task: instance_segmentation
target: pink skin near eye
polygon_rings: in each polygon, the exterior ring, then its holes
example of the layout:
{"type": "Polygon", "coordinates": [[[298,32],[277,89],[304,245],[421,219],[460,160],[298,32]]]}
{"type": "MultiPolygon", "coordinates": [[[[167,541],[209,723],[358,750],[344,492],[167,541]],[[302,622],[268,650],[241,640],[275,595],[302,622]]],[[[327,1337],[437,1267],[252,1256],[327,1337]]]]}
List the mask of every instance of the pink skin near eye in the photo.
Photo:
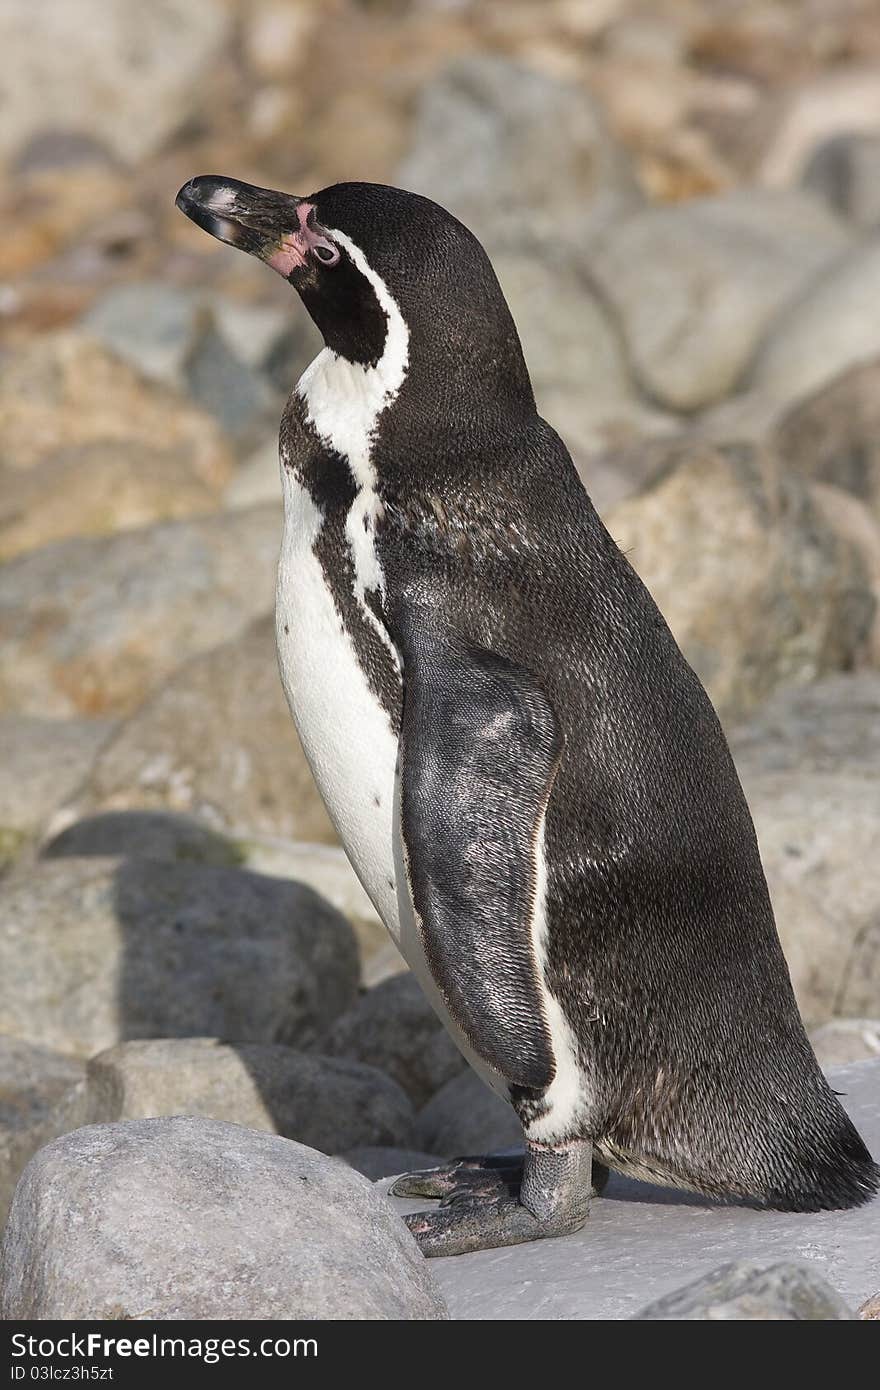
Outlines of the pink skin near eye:
{"type": "Polygon", "coordinates": [[[309,251],[319,247],[324,254],[319,257],[323,265],[334,265],[339,259],[339,250],[325,235],[307,225],[307,218],[314,209],[314,204],[302,203],[297,207],[298,227],[284,236],[272,254],[266,257],[266,263],[286,279],[295,268],[305,266],[309,251]]]}

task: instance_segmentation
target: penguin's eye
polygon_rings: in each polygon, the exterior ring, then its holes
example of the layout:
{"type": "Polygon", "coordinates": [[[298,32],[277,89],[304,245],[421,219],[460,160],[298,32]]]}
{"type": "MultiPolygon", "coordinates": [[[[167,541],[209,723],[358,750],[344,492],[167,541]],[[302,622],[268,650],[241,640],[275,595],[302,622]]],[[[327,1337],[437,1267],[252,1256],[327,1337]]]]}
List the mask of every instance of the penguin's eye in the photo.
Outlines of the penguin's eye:
{"type": "Polygon", "coordinates": [[[324,266],[328,267],[336,265],[340,258],[340,253],[337,247],[327,240],[323,240],[313,247],[314,254],[324,266]]]}

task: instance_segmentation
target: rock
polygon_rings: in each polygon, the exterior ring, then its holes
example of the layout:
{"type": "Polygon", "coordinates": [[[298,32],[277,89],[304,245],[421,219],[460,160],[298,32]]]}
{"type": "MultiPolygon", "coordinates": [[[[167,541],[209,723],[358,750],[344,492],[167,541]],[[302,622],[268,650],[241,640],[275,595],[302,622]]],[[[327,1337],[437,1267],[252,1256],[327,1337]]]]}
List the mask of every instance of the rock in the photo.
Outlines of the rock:
{"type": "Polygon", "coordinates": [[[77,821],[58,831],[42,846],[41,855],[48,859],[102,856],[107,857],[122,856],[149,859],[154,861],[194,863],[230,867],[248,867],[234,842],[189,817],[161,812],[122,811],[105,813],[77,821]]]}
{"type": "Polygon", "coordinates": [[[208,415],[174,391],[140,376],[132,367],[83,334],[68,331],[40,335],[6,358],[0,380],[0,467],[27,469],[46,457],[86,445],[117,444],[123,451],[134,445],[179,456],[186,472],[212,489],[221,487],[231,475],[232,459],[220,431],[208,415]]]}
{"type": "Polygon", "coordinates": [[[875,614],[875,597],[858,552],[840,541],[801,482],[784,471],[770,453],[743,444],[716,448],[695,441],[670,443],[664,472],[646,491],[621,503],[605,518],[609,529],[653,594],[684,653],[705,684],[722,718],[741,718],[776,687],[787,682],[805,683],[824,673],[853,665],[868,646],[875,614]]]}
{"type": "Polygon", "coordinates": [[[300,1052],[284,1046],[261,1043],[226,1043],[206,1038],[125,1041],[99,1054],[88,1063],[88,1122],[105,1122],[184,1114],[195,1115],[277,1133],[329,1154],[361,1146],[404,1145],[411,1139],[413,1108],[398,1085],[373,1067],[300,1052]]]}
{"type": "Polygon", "coordinates": [[[580,247],[597,230],[639,202],[635,183],[622,155],[605,132],[598,108],[583,87],[561,82],[494,54],[477,54],[457,59],[422,87],[410,149],[397,170],[394,183],[437,200],[467,224],[493,253],[506,246],[536,243],[558,252],[580,247]],[[553,178],[547,179],[547,150],[553,151],[553,178]]]}
{"type": "Polygon", "coordinates": [[[783,98],[773,134],[765,143],[758,171],[758,179],[767,186],[780,187],[794,183],[802,174],[816,148],[836,136],[873,132],[880,126],[880,71],[876,68],[860,68],[848,62],[844,68],[820,75],[811,82],[792,88],[783,98]]]}
{"type": "Polygon", "coordinates": [[[272,609],[279,535],[278,509],[267,507],[154,526],[105,538],[63,540],[0,567],[0,710],[58,718],[79,714],[117,714],[131,711],[185,659],[237,636],[253,618],[272,609]]]}
{"type": "Polygon", "coordinates": [[[13,871],[0,885],[0,1032],[85,1056],[129,1038],[213,1036],[309,1047],[319,1030],[355,1001],[359,963],[349,924],[308,888],[229,868],[133,859],[85,858],[42,861],[25,872],[13,871]]]}
{"type": "Polygon", "coordinates": [[[389,979],[362,995],[352,1009],[338,1019],[319,1041],[319,1050],[330,1056],[351,1058],[379,1069],[395,1079],[418,1107],[423,1105],[448,1081],[463,1071],[467,1064],[431,1007],[416,980],[411,974],[403,974],[389,979]]]}
{"type": "Polygon", "coordinates": [[[0,1312],[5,1319],[88,1319],[235,1320],[298,1319],[427,1320],[447,1317],[430,1269],[406,1228],[368,1181],[343,1163],[282,1138],[210,1120],[180,1117],[87,1127],[54,1142],[35,1156],[19,1183],[0,1254],[0,1312]]]}
{"type": "Polygon", "coordinates": [[[56,1136],[83,1123],[85,1114],[85,1068],[83,1062],[11,1037],[0,1036],[0,1231],[4,1224],[8,1207],[20,1173],[33,1154],[56,1136]]]}
{"type": "Polygon", "coordinates": [[[85,780],[97,754],[114,729],[113,722],[104,720],[53,720],[14,715],[0,716],[0,765],[5,770],[0,782],[0,836],[24,837],[38,834],[58,805],[74,793],[85,780]]]}
{"type": "Polygon", "coordinates": [[[827,1281],[809,1266],[789,1261],[765,1268],[748,1261],[737,1261],[723,1266],[647,1306],[631,1320],[854,1320],[854,1315],[827,1281]]]}
{"type": "MultiPolygon", "coordinates": [[[[188,661],[123,725],[102,752],[80,797],[66,809],[70,819],[120,809],[167,810],[195,817],[218,830],[332,843],[337,839],[302,753],[278,676],[273,619],[267,617],[251,625],[237,639],[188,661]]],[[[257,532],[253,544],[266,546],[268,536],[259,536],[274,508],[227,513],[229,522],[257,532]]],[[[253,587],[268,587],[268,572],[253,587]]],[[[268,558],[274,564],[277,542],[273,541],[268,558]]]]}
{"type": "Polygon", "coordinates": [[[224,502],[227,507],[234,509],[265,503],[275,503],[280,509],[282,501],[280,479],[279,450],[277,438],[273,436],[251,455],[235,473],[224,493],[224,502]]]}
{"type": "Polygon", "coordinates": [[[816,390],[855,363],[880,356],[880,322],[872,311],[875,298],[880,291],[880,235],[862,241],[856,248],[841,258],[787,307],[769,327],[749,373],[749,384],[769,396],[788,403],[816,390]]]}
{"type": "Polygon", "coordinates": [[[520,334],[540,413],[561,433],[577,464],[587,465],[595,449],[614,443],[615,436],[630,430],[645,435],[669,425],[659,413],[653,414],[635,397],[625,360],[620,330],[587,275],[576,267],[545,261],[531,249],[527,251],[507,250],[494,258],[494,266],[520,334]]]}
{"type": "Polygon", "coordinates": [[[418,1146],[424,1150],[448,1158],[473,1154],[484,1154],[522,1144],[523,1138],[521,1126],[511,1106],[487,1086],[470,1068],[448,1081],[416,1116],[415,1136],[418,1146]]]}
{"type": "Polygon", "coordinates": [[[386,941],[364,964],[362,983],[365,989],[371,989],[380,984],[385,980],[406,972],[408,968],[406,962],[390,938],[386,935],[386,941]]]}
{"type": "MultiPolygon", "coordinates": [[[[697,1195],[640,1183],[612,1172],[603,1196],[594,1200],[585,1229],[569,1237],[430,1262],[453,1319],[484,1321],[620,1320],[633,1318],[645,1306],[726,1263],[744,1260],[763,1268],[796,1259],[803,1260],[835,1290],[849,1308],[857,1308],[880,1288],[880,1200],[852,1212],[783,1213],[716,1204],[697,1195]]],[[[880,1154],[880,1060],[860,1063],[832,1072],[830,1079],[872,1153],[880,1154]]],[[[389,1199],[400,1214],[431,1206],[423,1199],[389,1199]]]]}
{"type": "Polygon", "coordinates": [[[25,471],[5,470],[0,516],[0,563],[56,541],[78,536],[99,536],[211,512],[217,506],[220,491],[195,473],[187,450],[156,450],[139,443],[101,442],[63,450],[25,471]]]}
{"type": "Polygon", "coordinates": [[[422,1151],[372,1146],[353,1149],[341,1155],[351,1166],[374,1182],[390,1176],[398,1176],[404,1173],[439,1166],[444,1162],[442,1158],[422,1151]]]}
{"type": "Polygon", "coordinates": [[[880,667],[880,511],[876,516],[868,506],[851,493],[825,483],[808,484],[809,496],[824,524],[831,528],[844,551],[848,551],[856,558],[874,602],[874,620],[868,624],[858,662],[880,667]]]}
{"type": "Polygon", "coordinates": [[[801,1011],[808,1023],[819,1024],[836,1017],[869,1018],[880,1015],[880,870],[873,849],[880,835],[880,816],[870,752],[876,742],[880,678],[866,673],[859,677],[841,677],[807,690],[780,691],[750,725],[732,732],[732,749],[754,819],[779,930],[801,1011]]]}
{"type": "Polygon", "coordinates": [[[858,1310],[858,1318],[864,1320],[880,1320],[880,1293],[877,1293],[863,1303],[858,1310]]]}
{"type": "Polygon", "coordinates": [[[820,1064],[824,1069],[880,1058],[880,1019],[834,1019],[811,1032],[810,1040],[820,1064]]]}
{"type": "Polygon", "coordinates": [[[77,0],[77,4],[35,8],[24,0],[8,0],[3,9],[2,43],[6,57],[0,94],[4,116],[0,155],[10,157],[35,135],[60,127],[103,141],[125,160],[134,161],[158,149],[204,99],[204,84],[231,34],[232,10],[211,0],[170,0],[157,7],[108,6],[101,0],[77,0]]]}
{"type": "Polygon", "coordinates": [[[823,197],[832,209],[863,230],[870,231],[880,227],[880,137],[875,130],[868,133],[845,133],[832,137],[814,149],[805,167],[802,179],[804,187],[816,195],[823,197]]]}
{"type": "Polygon", "coordinates": [[[867,505],[880,523],[880,362],[879,358],[850,368],[813,393],[800,400],[781,417],[773,433],[773,445],[787,468],[810,480],[830,484],[849,492],[867,505]]]}
{"type": "Polygon", "coordinates": [[[851,244],[847,230],[822,204],[801,193],[774,194],[743,190],[716,197],[645,209],[609,231],[592,250],[591,267],[620,319],[632,367],[640,386],[655,400],[672,410],[693,411],[725,397],[742,375],[772,317],[851,244]]]}

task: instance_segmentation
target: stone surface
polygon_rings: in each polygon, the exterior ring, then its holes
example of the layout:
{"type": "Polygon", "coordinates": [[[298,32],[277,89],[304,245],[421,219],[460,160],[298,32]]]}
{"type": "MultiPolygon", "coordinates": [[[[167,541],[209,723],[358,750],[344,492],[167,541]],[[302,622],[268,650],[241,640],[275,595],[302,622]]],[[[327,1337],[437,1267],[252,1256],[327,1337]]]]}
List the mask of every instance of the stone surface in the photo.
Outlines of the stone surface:
{"type": "Polygon", "coordinates": [[[113,732],[114,724],[107,720],[51,720],[25,716],[9,715],[0,717],[0,767],[4,768],[0,782],[0,836],[37,834],[53,811],[84,782],[99,750],[113,732]]]}
{"type": "Polygon", "coordinates": [[[444,1159],[423,1151],[371,1146],[351,1150],[341,1155],[350,1165],[372,1181],[377,1181],[387,1177],[439,1166],[443,1163],[444,1159]]]}
{"type": "Polygon", "coordinates": [[[670,444],[665,470],[646,491],[621,503],[605,518],[609,531],[647,585],[689,662],[701,677],[722,718],[742,717],[781,683],[809,681],[824,673],[853,665],[866,651],[872,636],[876,605],[871,580],[857,551],[839,540],[802,483],[784,470],[770,453],[744,444],[716,448],[693,442],[670,444]]]}
{"type": "Polygon", "coordinates": [[[18,1177],[33,1153],[58,1135],[85,1122],[85,1066],[81,1061],[6,1035],[0,1037],[0,1231],[5,1221],[6,1214],[18,1177]]]}
{"type": "Polygon", "coordinates": [[[6,1319],[338,1319],[427,1320],[447,1316],[429,1264],[381,1195],[347,1165],[282,1138],[214,1121],[180,1117],[87,1127],[54,1142],[32,1160],[18,1188],[0,1254],[0,1313],[6,1319]]]}
{"type": "Polygon", "coordinates": [[[780,187],[793,183],[802,175],[816,149],[835,136],[874,131],[880,126],[880,68],[847,64],[845,68],[823,74],[803,85],[793,84],[780,103],[780,113],[771,137],[765,144],[757,172],[760,180],[769,186],[780,187]]]}
{"type": "Polygon", "coordinates": [[[868,672],[856,677],[841,676],[812,687],[779,691],[750,724],[732,732],[732,749],[754,819],[778,925],[802,1014],[813,1025],[838,1017],[872,1017],[880,1014],[880,868],[874,848],[880,840],[880,808],[875,787],[880,677],[868,672]]]}
{"type": "Polygon", "coordinates": [[[273,436],[250,455],[235,472],[224,493],[224,502],[227,507],[235,509],[263,503],[274,503],[280,508],[282,504],[278,439],[273,436]]]}
{"type": "Polygon", "coordinates": [[[413,1110],[401,1088],[375,1068],[270,1044],[228,1043],[206,1038],[130,1040],[98,1054],[88,1064],[87,1118],[90,1124],[188,1113],[273,1132],[329,1154],[361,1146],[404,1146],[412,1136],[413,1110]]]}
{"type": "Polygon", "coordinates": [[[512,1108],[469,1068],[445,1084],[417,1114],[415,1130],[416,1142],[422,1149],[448,1158],[473,1154],[483,1154],[522,1144],[522,1129],[512,1108]]]}
{"type": "MultiPolygon", "coordinates": [[[[632,1318],[646,1305],[730,1261],[746,1260],[765,1266],[788,1260],[805,1261],[836,1290],[849,1308],[856,1308],[880,1287],[880,1199],[856,1210],[810,1214],[765,1212],[714,1205],[695,1195],[641,1184],[613,1173],[602,1197],[593,1201],[586,1228],[569,1237],[431,1262],[454,1319],[483,1320],[616,1320],[632,1318]]],[[[831,1079],[872,1153],[880,1157],[880,1061],[858,1064],[832,1073],[831,1079]]],[[[416,1199],[391,1199],[399,1212],[416,1211],[427,1204],[416,1199]]]]}
{"type": "Polygon", "coordinates": [[[855,1316],[828,1282],[807,1265],[789,1261],[765,1268],[749,1261],[737,1261],[726,1265],[651,1304],[636,1314],[634,1320],[854,1320],[855,1316]]]}
{"type": "Polygon", "coordinates": [[[156,450],[140,443],[116,441],[95,443],[63,450],[46,458],[28,470],[5,469],[0,507],[0,563],[50,543],[76,536],[99,536],[209,512],[216,508],[220,490],[195,473],[190,456],[185,449],[156,450]]]}
{"type": "MultiPolygon", "coordinates": [[[[103,750],[81,795],[69,807],[70,817],[122,809],[166,810],[193,816],[218,830],[332,843],[337,840],[299,743],[278,676],[273,618],[267,617],[248,626],[236,639],[188,661],[120,729],[103,750]]],[[[260,565],[275,567],[278,518],[273,507],[225,514],[239,520],[232,529],[242,526],[269,555],[260,557],[260,565]],[[267,526],[268,516],[275,516],[275,526],[267,526]]],[[[269,573],[258,575],[251,601],[256,606],[261,585],[269,585],[269,573]]]]}
{"type": "Polygon", "coordinates": [[[310,1045],[320,1028],[354,1002],[359,968],[354,938],[345,919],[304,886],[227,868],[133,859],[82,858],[44,861],[23,872],[13,871],[0,885],[0,1032],[86,1056],[124,1039],[170,1036],[216,1036],[247,1041],[310,1045]]]}
{"type": "Polygon", "coordinates": [[[773,433],[773,444],[787,468],[810,480],[834,485],[847,491],[865,503],[880,522],[880,363],[880,359],[853,366],[796,404],[781,417],[773,433]]]}
{"type": "Polygon", "coordinates": [[[399,1083],[417,1106],[423,1105],[448,1081],[462,1072],[467,1064],[432,1009],[414,976],[406,974],[391,978],[362,995],[353,1008],[339,1018],[318,1043],[319,1050],[327,1055],[351,1058],[384,1071],[399,1083]]]}
{"type": "Polygon", "coordinates": [[[740,378],[773,316],[851,243],[846,229],[820,203],[801,193],[774,194],[738,191],[721,197],[647,209],[611,229],[593,251],[590,264],[607,297],[619,315],[633,371],[645,393],[670,409],[690,412],[722,398],[740,378]]]}
{"type": "Polygon", "coordinates": [[[584,88],[557,80],[493,54],[477,54],[456,60],[425,85],[420,94],[411,146],[393,181],[440,202],[469,226],[491,251],[519,242],[543,242],[557,250],[580,246],[591,234],[639,201],[635,184],[624,158],[605,132],[600,111],[584,88]],[[547,179],[547,150],[553,151],[553,178],[547,179]]]}
{"type": "Polygon", "coordinates": [[[767,395],[789,403],[820,388],[851,365],[880,355],[880,323],[872,310],[876,296],[880,290],[880,234],[875,234],[858,244],[787,307],[769,327],[749,374],[748,383],[767,395]]]}
{"type": "Polygon", "coordinates": [[[126,856],[164,862],[179,862],[231,867],[248,867],[234,842],[189,817],[163,812],[120,811],[104,813],[73,822],[61,830],[56,824],[51,835],[41,847],[41,856],[45,859],[126,856]]]}
{"type": "Polygon", "coordinates": [[[278,509],[267,507],[160,525],[100,539],[70,539],[21,557],[0,568],[0,710],[35,715],[114,714],[131,711],[185,659],[237,636],[249,622],[272,607],[279,538],[278,509]]]}
{"type": "Polygon", "coordinates": [[[811,1031],[810,1040],[820,1064],[826,1069],[858,1062],[880,1058],[880,1019],[835,1019],[811,1031]]]}
{"type": "Polygon", "coordinates": [[[844,133],[827,140],[814,149],[803,172],[803,185],[813,193],[824,198],[833,209],[863,230],[872,230],[880,226],[880,134],[875,131],[861,133],[844,133]]]}
{"type": "Polygon", "coordinates": [[[221,486],[231,475],[232,459],[221,433],[209,416],[170,388],[147,380],[126,363],[84,334],[68,331],[40,335],[6,357],[0,377],[0,467],[24,469],[59,451],[99,444],[139,445],[154,451],[182,452],[189,458],[189,471],[210,486],[221,486]]]}
{"type": "Polygon", "coordinates": [[[212,0],[166,0],[155,6],[108,5],[101,0],[76,0],[75,4],[34,6],[26,0],[5,0],[1,33],[5,59],[0,99],[4,114],[0,156],[15,154],[31,137],[59,127],[99,138],[125,159],[136,159],[156,149],[196,107],[202,84],[229,36],[233,12],[212,0]]]}

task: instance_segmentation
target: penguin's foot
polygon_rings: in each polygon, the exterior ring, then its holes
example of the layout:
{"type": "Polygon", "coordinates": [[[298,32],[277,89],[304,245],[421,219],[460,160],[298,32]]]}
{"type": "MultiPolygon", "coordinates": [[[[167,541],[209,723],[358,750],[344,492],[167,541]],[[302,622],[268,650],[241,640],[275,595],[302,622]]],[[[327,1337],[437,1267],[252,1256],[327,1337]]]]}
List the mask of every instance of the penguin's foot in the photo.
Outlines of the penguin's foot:
{"type": "Polygon", "coordinates": [[[446,1166],[399,1178],[391,1190],[394,1195],[436,1197],[441,1199],[436,1210],[416,1213],[404,1218],[426,1258],[460,1254],[573,1233],[587,1220],[591,1193],[591,1143],[585,1140],[558,1147],[529,1143],[522,1163],[503,1156],[458,1160],[446,1166]]]}

